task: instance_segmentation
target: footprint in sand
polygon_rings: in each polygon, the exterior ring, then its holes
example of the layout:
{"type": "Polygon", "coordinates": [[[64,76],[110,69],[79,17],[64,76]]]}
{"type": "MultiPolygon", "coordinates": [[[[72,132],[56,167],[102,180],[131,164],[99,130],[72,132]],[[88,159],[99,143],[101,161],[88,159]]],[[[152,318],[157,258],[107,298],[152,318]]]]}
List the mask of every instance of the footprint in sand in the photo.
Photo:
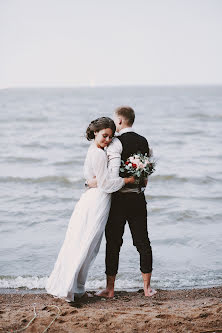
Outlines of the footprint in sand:
{"type": "Polygon", "coordinates": [[[60,316],[65,316],[69,313],[66,311],[62,313],[61,312],[60,316]]]}
{"type": "Polygon", "coordinates": [[[21,322],[24,323],[28,322],[28,320],[26,319],[22,319],[21,322]]]}
{"type": "Polygon", "coordinates": [[[163,303],[159,302],[154,302],[154,305],[163,305],[163,303]]]}
{"type": "Polygon", "coordinates": [[[156,315],[156,318],[164,319],[172,317],[170,316],[172,315],[163,314],[160,314],[156,315]]]}
{"type": "Polygon", "coordinates": [[[206,318],[211,315],[213,314],[210,313],[202,313],[198,316],[201,318],[206,318]]]}

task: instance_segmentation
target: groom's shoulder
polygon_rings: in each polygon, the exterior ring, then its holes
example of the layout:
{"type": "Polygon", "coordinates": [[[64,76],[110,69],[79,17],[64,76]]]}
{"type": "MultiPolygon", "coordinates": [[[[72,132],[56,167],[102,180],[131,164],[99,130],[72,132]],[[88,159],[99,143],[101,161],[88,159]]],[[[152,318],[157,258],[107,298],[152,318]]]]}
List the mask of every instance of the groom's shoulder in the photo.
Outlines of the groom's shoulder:
{"type": "Polygon", "coordinates": [[[114,137],[112,141],[107,148],[107,152],[109,153],[114,152],[121,152],[122,150],[122,144],[120,140],[119,141],[119,137],[114,137]]]}
{"type": "Polygon", "coordinates": [[[111,142],[108,147],[109,149],[109,147],[113,147],[121,145],[121,141],[119,140],[119,136],[115,136],[115,138],[114,136],[111,142]]]}
{"type": "Polygon", "coordinates": [[[120,136],[115,136],[112,140],[112,141],[109,146],[110,147],[118,147],[122,145],[121,143],[120,136]]]}
{"type": "Polygon", "coordinates": [[[129,132],[123,133],[120,137],[119,136],[120,140],[125,138],[126,139],[128,138],[126,137],[137,139],[141,141],[147,142],[147,139],[143,136],[137,133],[138,132],[131,131],[133,132],[129,132]]]}

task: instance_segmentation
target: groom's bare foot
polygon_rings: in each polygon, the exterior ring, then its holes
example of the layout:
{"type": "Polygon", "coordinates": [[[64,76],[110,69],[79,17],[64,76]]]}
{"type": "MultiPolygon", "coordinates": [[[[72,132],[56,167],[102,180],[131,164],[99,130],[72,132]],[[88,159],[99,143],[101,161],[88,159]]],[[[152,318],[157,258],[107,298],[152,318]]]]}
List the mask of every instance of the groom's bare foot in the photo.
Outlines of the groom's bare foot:
{"type": "Polygon", "coordinates": [[[149,288],[144,288],[144,295],[148,297],[150,297],[154,296],[157,292],[156,290],[151,288],[152,287],[147,287],[149,288]]]}
{"type": "Polygon", "coordinates": [[[105,289],[100,292],[96,293],[96,296],[108,298],[110,298],[114,297],[114,290],[105,289]]]}

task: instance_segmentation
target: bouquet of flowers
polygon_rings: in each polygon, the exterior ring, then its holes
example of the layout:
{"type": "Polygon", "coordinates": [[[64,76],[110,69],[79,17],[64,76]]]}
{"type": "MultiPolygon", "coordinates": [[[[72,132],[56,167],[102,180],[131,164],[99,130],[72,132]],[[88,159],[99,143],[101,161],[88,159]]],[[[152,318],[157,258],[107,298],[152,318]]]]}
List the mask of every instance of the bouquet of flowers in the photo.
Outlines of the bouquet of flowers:
{"type": "Polygon", "coordinates": [[[138,153],[131,156],[124,162],[123,160],[121,161],[120,172],[126,173],[129,176],[133,176],[136,180],[135,184],[139,184],[144,187],[144,180],[155,171],[155,166],[156,164],[154,160],[151,160],[151,158],[146,152],[144,155],[140,153],[138,153]]]}

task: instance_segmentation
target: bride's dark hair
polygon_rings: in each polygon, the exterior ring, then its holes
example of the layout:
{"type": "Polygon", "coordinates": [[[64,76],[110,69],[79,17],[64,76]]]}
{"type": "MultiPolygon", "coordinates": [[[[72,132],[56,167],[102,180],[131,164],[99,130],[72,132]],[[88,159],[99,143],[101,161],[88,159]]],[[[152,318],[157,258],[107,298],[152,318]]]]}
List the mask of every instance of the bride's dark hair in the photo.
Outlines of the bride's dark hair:
{"type": "Polygon", "coordinates": [[[110,128],[112,131],[114,136],[116,129],[116,127],[114,122],[111,118],[107,117],[101,117],[92,121],[89,125],[86,131],[86,137],[89,141],[94,139],[95,137],[94,132],[98,132],[103,129],[110,128]]]}

